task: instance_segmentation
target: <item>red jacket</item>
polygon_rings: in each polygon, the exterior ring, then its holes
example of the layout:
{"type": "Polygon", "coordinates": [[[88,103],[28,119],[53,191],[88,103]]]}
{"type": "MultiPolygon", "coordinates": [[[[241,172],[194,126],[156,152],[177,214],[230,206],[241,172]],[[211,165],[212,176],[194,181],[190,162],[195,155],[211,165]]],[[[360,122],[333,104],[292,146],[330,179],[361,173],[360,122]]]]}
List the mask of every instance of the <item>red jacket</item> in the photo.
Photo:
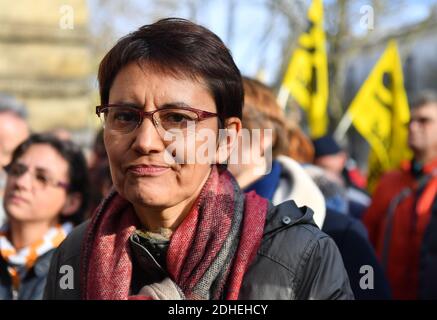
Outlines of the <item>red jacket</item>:
{"type": "MultiPolygon", "coordinates": [[[[399,203],[395,211],[392,221],[392,231],[388,254],[387,266],[388,278],[391,286],[393,297],[397,299],[416,299],[418,295],[419,257],[421,244],[424,233],[430,219],[432,203],[437,192],[437,176],[432,177],[418,197],[417,187],[417,179],[413,175],[411,169],[411,162],[405,162],[400,170],[389,172],[381,178],[374,192],[371,205],[364,214],[363,221],[368,230],[370,239],[376,250],[378,257],[382,258],[384,238],[387,227],[387,221],[386,217],[390,203],[405,187],[413,187],[413,192],[399,203]]],[[[423,167],[424,174],[430,174],[437,166],[437,158],[423,167]]]]}

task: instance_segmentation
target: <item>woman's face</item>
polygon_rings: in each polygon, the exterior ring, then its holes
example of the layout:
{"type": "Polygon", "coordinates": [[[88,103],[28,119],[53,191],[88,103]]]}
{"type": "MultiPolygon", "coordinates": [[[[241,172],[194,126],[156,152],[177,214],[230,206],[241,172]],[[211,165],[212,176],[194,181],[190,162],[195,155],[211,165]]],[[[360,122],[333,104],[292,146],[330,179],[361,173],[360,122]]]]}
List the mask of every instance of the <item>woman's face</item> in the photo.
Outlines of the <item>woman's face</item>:
{"type": "MultiPolygon", "coordinates": [[[[201,188],[210,171],[210,164],[194,162],[178,164],[172,164],[166,157],[166,148],[172,143],[163,140],[150,119],[144,118],[141,126],[128,133],[114,132],[105,127],[104,140],[109,159],[112,178],[116,190],[125,198],[133,204],[138,214],[138,208],[158,208],[162,210],[176,206],[188,201],[196,195],[201,188]]],[[[181,105],[213,113],[217,112],[214,100],[210,93],[202,83],[189,79],[180,79],[157,72],[146,65],[140,66],[136,63],[131,63],[122,69],[116,77],[110,91],[109,104],[129,104],[134,105],[148,112],[164,107],[181,105]]],[[[202,120],[196,124],[196,132],[200,129],[209,129],[216,139],[218,129],[217,116],[202,120]]],[[[194,153],[201,142],[197,141],[191,147],[183,146],[188,153],[194,153]]]]}
{"type": "Polygon", "coordinates": [[[11,171],[8,175],[4,199],[4,206],[9,218],[16,221],[27,222],[57,222],[59,216],[65,204],[67,197],[66,189],[58,184],[68,184],[68,163],[54,148],[47,144],[34,144],[20,157],[13,162],[11,171]]]}

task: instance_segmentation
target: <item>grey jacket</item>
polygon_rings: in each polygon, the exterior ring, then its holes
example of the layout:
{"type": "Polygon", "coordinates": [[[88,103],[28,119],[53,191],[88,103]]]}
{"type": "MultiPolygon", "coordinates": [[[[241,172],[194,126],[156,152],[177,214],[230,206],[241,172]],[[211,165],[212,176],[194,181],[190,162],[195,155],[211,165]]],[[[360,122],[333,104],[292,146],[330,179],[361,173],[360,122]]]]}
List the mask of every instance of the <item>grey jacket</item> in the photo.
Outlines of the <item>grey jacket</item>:
{"type": "MultiPolygon", "coordinates": [[[[267,215],[263,238],[257,254],[253,262],[244,276],[239,298],[268,300],[273,299],[287,300],[300,299],[354,299],[342,259],[337,247],[331,238],[317,228],[312,218],[312,210],[306,207],[298,208],[293,201],[288,201],[276,206],[270,205],[267,215]]],[[[88,223],[86,222],[72,231],[66,239],[56,251],[53,257],[44,294],[45,299],[81,299],[80,276],[80,256],[82,240],[88,223]],[[73,271],[72,285],[67,289],[65,285],[65,265],[70,266],[73,271]]],[[[144,252],[144,257],[149,257],[148,262],[151,268],[159,270],[160,266],[149,252],[144,252]]]]}

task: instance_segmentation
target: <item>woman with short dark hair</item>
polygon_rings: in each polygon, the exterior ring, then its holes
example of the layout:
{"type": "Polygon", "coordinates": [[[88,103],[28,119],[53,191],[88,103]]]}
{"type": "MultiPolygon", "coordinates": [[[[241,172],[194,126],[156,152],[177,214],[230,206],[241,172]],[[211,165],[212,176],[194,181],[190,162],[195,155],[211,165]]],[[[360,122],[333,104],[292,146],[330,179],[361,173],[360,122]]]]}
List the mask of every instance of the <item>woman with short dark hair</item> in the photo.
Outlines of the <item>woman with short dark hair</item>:
{"type": "Polygon", "coordinates": [[[88,182],[86,162],[82,151],[71,142],[60,140],[52,135],[44,134],[34,134],[17,147],[13,153],[11,162],[5,168],[8,176],[5,190],[4,205],[7,216],[7,222],[0,230],[0,299],[41,299],[42,297],[51,258],[55,249],[65,238],[74,226],[82,222],[82,217],[87,205],[88,182]]]}
{"type": "Polygon", "coordinates": [[[340,255],[334,243],[314,225],[311,209],[299,209],[292,201],[276,207],[254,193],[244,194],[225,166],[241,126],[243,91],[241,76],[228,50],[219,38],[207,29],[186,20],[170,18],[143,27],[121,39],[104,57],[99,68],[99,79],[101,104],[96,111],[104,125],[104,142],[108,156],[114,189],[100,205],[90,222],[78,227],[59,248],[53,260],[45,294],[48,299],[340,299],[353,297],[340,255]],[[75,287],[69,291],[61,289],[59,267],[70,264],[74,271],[75,287]]]}

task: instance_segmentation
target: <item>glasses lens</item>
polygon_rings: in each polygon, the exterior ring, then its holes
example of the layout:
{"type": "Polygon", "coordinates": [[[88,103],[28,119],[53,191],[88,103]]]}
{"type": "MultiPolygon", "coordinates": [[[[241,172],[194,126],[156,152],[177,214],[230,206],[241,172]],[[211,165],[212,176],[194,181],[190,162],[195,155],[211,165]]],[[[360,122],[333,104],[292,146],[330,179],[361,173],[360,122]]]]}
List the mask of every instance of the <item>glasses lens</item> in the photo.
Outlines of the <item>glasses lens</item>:
{"type": "MultiPolygon", "coordinates": [[[[58,185],[64,188],[68,188],[68,184],[62,183],[61,182],[57,183],[54,180],[49,174],[43,171],[40,171],[40,169],[36,169],[36,173],[31,171],[32,180],[35,186],[35,187],[43,189],[49,185],[58,186],[58,185]]],[[[14,163],[4,168],[10,177],[18,178],[22,176],[29,171],[29,167],[21,163],[14,163]]]]}
{"type": "Polygon", "coordinates": [[[34,180],[37,186],[43,188],[47,186],[52,179],[46,175],[40,172],[36,172],[34,178],[34,180]]]}
{"type": "Polygon", "coordinates": [[[14,163],[9,166],[6,167],[6,171],[9,175],[13,176],[18,177],[24,174],[28,169],[28,167],[22,164],[16,163],[14,163]]]}
{"type": "Polygon", "coordinates": [[[197,121],[198,117],[196,113],[188,110],[178,109],[163,109],[155,114],[156,119],[163,129],[167,131],[169,130],[176,129],[184,130],[189,126],[190,122],[197,121]]]}
{"type": "Polygon", "coordinates": [[[139,113],[134,108],[122,107],[117,106],[115,107],[109,107],[103,111],[104,115],[104,124],[106,129],[124,132],[129,132],[136,128],[136,127],[140,121],[140,117],[139,113]]]}

